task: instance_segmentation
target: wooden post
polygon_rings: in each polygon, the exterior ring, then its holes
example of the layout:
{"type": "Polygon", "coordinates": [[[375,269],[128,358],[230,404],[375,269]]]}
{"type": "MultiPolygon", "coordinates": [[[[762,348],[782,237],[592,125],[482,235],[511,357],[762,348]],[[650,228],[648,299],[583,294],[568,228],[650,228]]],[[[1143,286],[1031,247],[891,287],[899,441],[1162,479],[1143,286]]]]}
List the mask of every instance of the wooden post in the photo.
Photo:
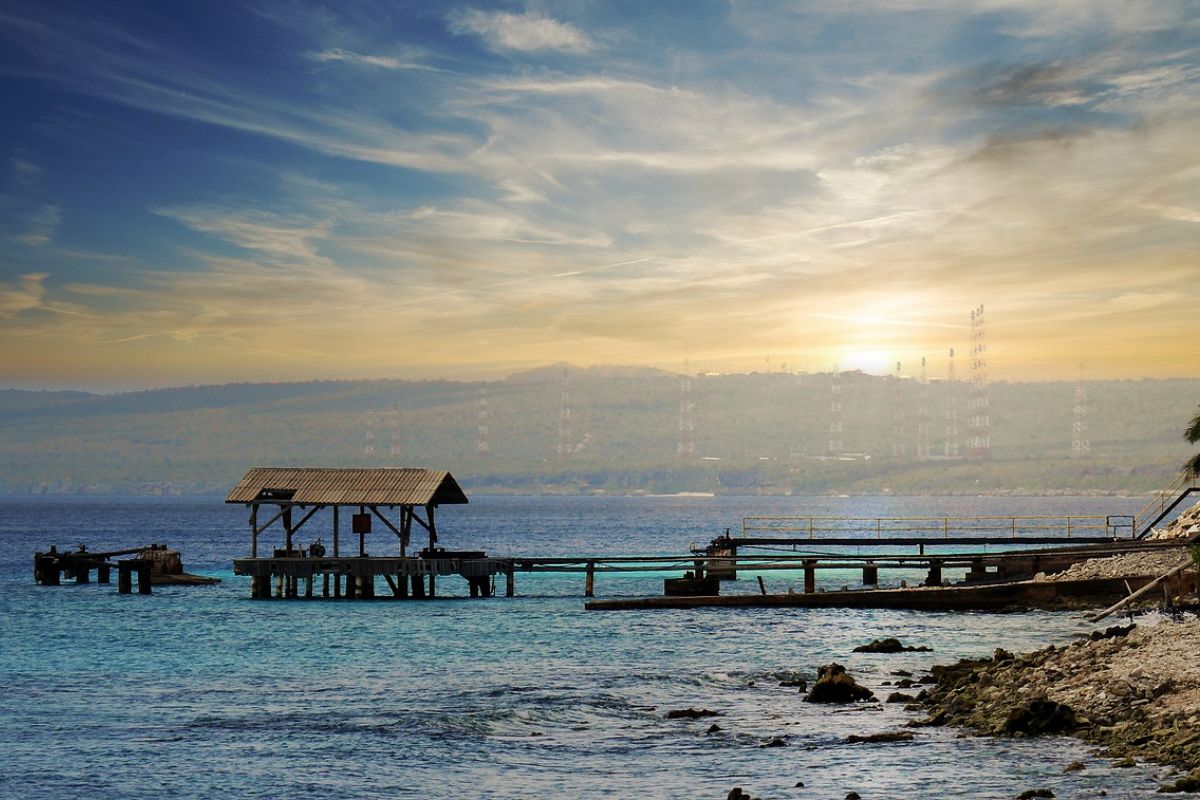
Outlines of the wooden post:
{"type": "Polygon", "coordinates": [[[345,595],[346,599],[356,599],[357,581],[357,576],[353,575],[347,575],[345,590],[345,595]]]}
{"type": "Polygon", "coordinates": [[[816,559],[804,559],[804,593],[815,593],[815,571],[816,559]]]}
{"type": "Polygon", "coordinates": [[[431,571],[428,578],[428,597],[433,599],[436,595],[436,591],[435,587],[436,583],[436,579],[435,574],[431,571]]]}
{"type": "Polygon", "coordinates": [[[151,575],[152,573],[152,565],[147,561],[139,561],[137,566],[138,578],[138,594],[152,594],[152,589],[151,575]]]}
{"type": "Polygon", "coordinates": [[[875,587],[878,583],[878,567],[872,562],[866,562],[863,567],[863,575],[862,584],[875,587]]]}
{"type": "Polygon", "coordinates": [[[407,599],[409,595],[409,583],[404,573],[402,572],[397,574],[397,585],[396,596],[402,599],[407,599]]]}
{"type": "Polygon", "coordinates": [[[506,597],[513,597],[515,594],[515,568],[510,564],[506,571],[506,597]]]}
{"type": "Polygon", "coordinates": [[[275,577],[275,596],[278,598],[284,598],[284,576],[278,573],[275,577]]]}
{"type": "Polygon", "coordinates": [[[342,577],[340,573],[334,575],[334,598],[339,600],[342,596],[342,577]]]}
{"type": "Polygon", "coordinates": [[[360,575],[359,597],[362,599],[373,599],[375,596],[375,580],[374,575],[370,574],[360,575]]]}
{"type": "Polygon", "coordinates": [[[271,599],[270,575],[256,575],[252,577],[252,599],[267,600],[271,599]]]}
{"type": "Polygon", "coordinates": [[[86,565],[78,564],[75,569],[76,577],[76,584],[86,584],[90,582],[90,567],[86,565]]]}
{"type": "Polygon", "coordinates": [[[757,579],[760,589],[760,595],[766,595],[767,593],[763,577],[760,574],[757,579]]]}
{"type": "Polygon", "coordinates": [[[421,599],[425,599],[425,589],[423,576],[419,574],[414,574],[411,576],[412,590],[412,594],[414,598],[421,599]]]}
{"type": "Polygon", "coordinates": [[[258,544],[258,533],[257,518],[259,505],[256,503],[251,506],[250,525],[252,533],[252,539],[251,558],[257,558],[258,544]]]}
{"type": "Polygon", "coordinates": [[[586,564],[585,593],[585,597],[594,597],[595,563],[590,561],[586,564]]]}
{"type": "Polygon", "coordinates": [[[335,504],[333,507],[333,549],[332,554],[335,558],[339,556],[339,507],[335,504]]]}
{"type": "Polygon", "coordinates": [[[305,599],[313,599],[313,590],[314,578],[310,573],[305,579],[305,599]]]}
{"type": "Polygon", "coordinates": [[[322,572],[322,597],[327,599],[330,595],[330,576],[328,572],[322,572]]]}
{"type": "Polygon", "coordinates": [[[286,554],[289,558],[292,554],[293,542],[292,513],[292,509],[290,505],[286,505],[283,510],[283,516],[282,518],[286,533],[286,540],[285,544],[286,554]]]}
{"type": "Polygon", "coordinates": [[[426,510],[429,533],[429,546],[432,551],[437,541],[435,518],[435,510],[436,506],[432,505],[426,505],[426,510]]]}
{"type": "Polygon", "coordinates": [[[469,586],[469,596],[476,599],[479,595],[479,587],[476,577],[472,576],[467,578],[469,586]]]}
{"type": "Polygon", "coordinates": [[[118,594],[130,594],[132,591],[132,564],[128,561],[118,561],[118,594]]]}
{"type": "Polygon", "coordinates": [[[111,579],[111,568],[106,564],[101,566],[97,567],[97,582],[101,584],[109,584],[111,579]]]}

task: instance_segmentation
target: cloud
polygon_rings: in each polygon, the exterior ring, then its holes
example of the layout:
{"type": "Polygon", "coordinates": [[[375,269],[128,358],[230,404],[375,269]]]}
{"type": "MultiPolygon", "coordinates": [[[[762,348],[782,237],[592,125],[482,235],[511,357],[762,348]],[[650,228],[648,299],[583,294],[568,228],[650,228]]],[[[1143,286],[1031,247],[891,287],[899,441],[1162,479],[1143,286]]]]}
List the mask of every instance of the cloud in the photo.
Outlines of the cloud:
{"type": "Polygon", "coordinates": [[[409,59],[403,59],[390,56],[383,56],[358,53],[340,48],[331,48],[322,51],[308,54],[310,59],[320,62],[340,62],[375,67],[388,70],[412,70],[438,72],[438,68],[409,59]]]}
{"type": "Polygon", "coordinates": [[[583,31],[572,25],[530,12],[515,14],[507,12],[486,12],[476,8],[452,13],[448,20],[450,31],[457,35],[475,34],[481,37],[492,49],[524,51],[554,50],[570,53],[585,53],[593,49],[593,44],[583,31]]]}
{"type": "Polygon", "coordinates": [[[31,273],[20,276],[16,283],[8,283],[0,282],[0,317],[13,317],[23,312],[41,307],[45,292],[44,281],[48,276],[43,273],[31,273]]]}

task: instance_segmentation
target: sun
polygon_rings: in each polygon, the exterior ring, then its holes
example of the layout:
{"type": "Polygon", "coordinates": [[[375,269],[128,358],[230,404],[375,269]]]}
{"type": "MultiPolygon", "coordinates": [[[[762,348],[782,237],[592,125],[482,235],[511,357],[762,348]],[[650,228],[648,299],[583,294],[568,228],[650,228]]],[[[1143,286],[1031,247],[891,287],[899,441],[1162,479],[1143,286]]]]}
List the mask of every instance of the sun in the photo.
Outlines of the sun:
{"type": "Polygon", "coordinates": [[[885,375],[890,372],[892,359],[889,354],[883,351],[869,350],[851,350],[842,352],[840,358],[838,367],[842,371],[850,371],[859,370],[865,373],[880,375],[885,375]]]}

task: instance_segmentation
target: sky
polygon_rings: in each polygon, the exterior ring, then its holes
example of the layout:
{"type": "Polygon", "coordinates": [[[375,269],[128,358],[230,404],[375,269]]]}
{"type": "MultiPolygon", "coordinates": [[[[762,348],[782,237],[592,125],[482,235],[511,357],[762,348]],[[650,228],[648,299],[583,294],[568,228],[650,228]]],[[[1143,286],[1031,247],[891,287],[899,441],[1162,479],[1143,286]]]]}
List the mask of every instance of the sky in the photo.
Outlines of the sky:
{"type": "Polygon", "coordinates": [[[810,2],[345,2],[0,2],[0,387],[111,390],[206,383],[351,378],[490,378],[557,361],[715,371],[860,369],[944,374],[952,347],[962,375],[971,357],[970,313],[983,304],[987,367],[991,380],[1200,376],[1200,2],[1072,0],[814,0],[810,2]]]}

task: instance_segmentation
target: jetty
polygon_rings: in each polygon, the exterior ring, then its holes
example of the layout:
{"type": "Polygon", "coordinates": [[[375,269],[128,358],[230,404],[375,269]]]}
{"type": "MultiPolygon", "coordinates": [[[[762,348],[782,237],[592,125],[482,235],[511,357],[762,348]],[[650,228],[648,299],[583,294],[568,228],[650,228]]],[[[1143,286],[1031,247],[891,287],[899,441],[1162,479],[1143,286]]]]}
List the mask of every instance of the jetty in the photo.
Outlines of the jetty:
{"type": "Polygon", "coordinates": [[[133,579],[136,574],[139,594],[152,594],[152,585],[204,585],[218,583],[220,579],[184,573],[180,553],[162,544],[151,544],[145,546],[106,551],[91,551],[83,543],[74,550],[60,551],[54,544],[44,552],[34,552],[34,581],[41,586],[59,586],[65,578],[80,585],[90,583],[92,572],[96,573],[96,584],[110,584],[113,569],[118,572],[118,594],[132,594],[133,579]]]}

